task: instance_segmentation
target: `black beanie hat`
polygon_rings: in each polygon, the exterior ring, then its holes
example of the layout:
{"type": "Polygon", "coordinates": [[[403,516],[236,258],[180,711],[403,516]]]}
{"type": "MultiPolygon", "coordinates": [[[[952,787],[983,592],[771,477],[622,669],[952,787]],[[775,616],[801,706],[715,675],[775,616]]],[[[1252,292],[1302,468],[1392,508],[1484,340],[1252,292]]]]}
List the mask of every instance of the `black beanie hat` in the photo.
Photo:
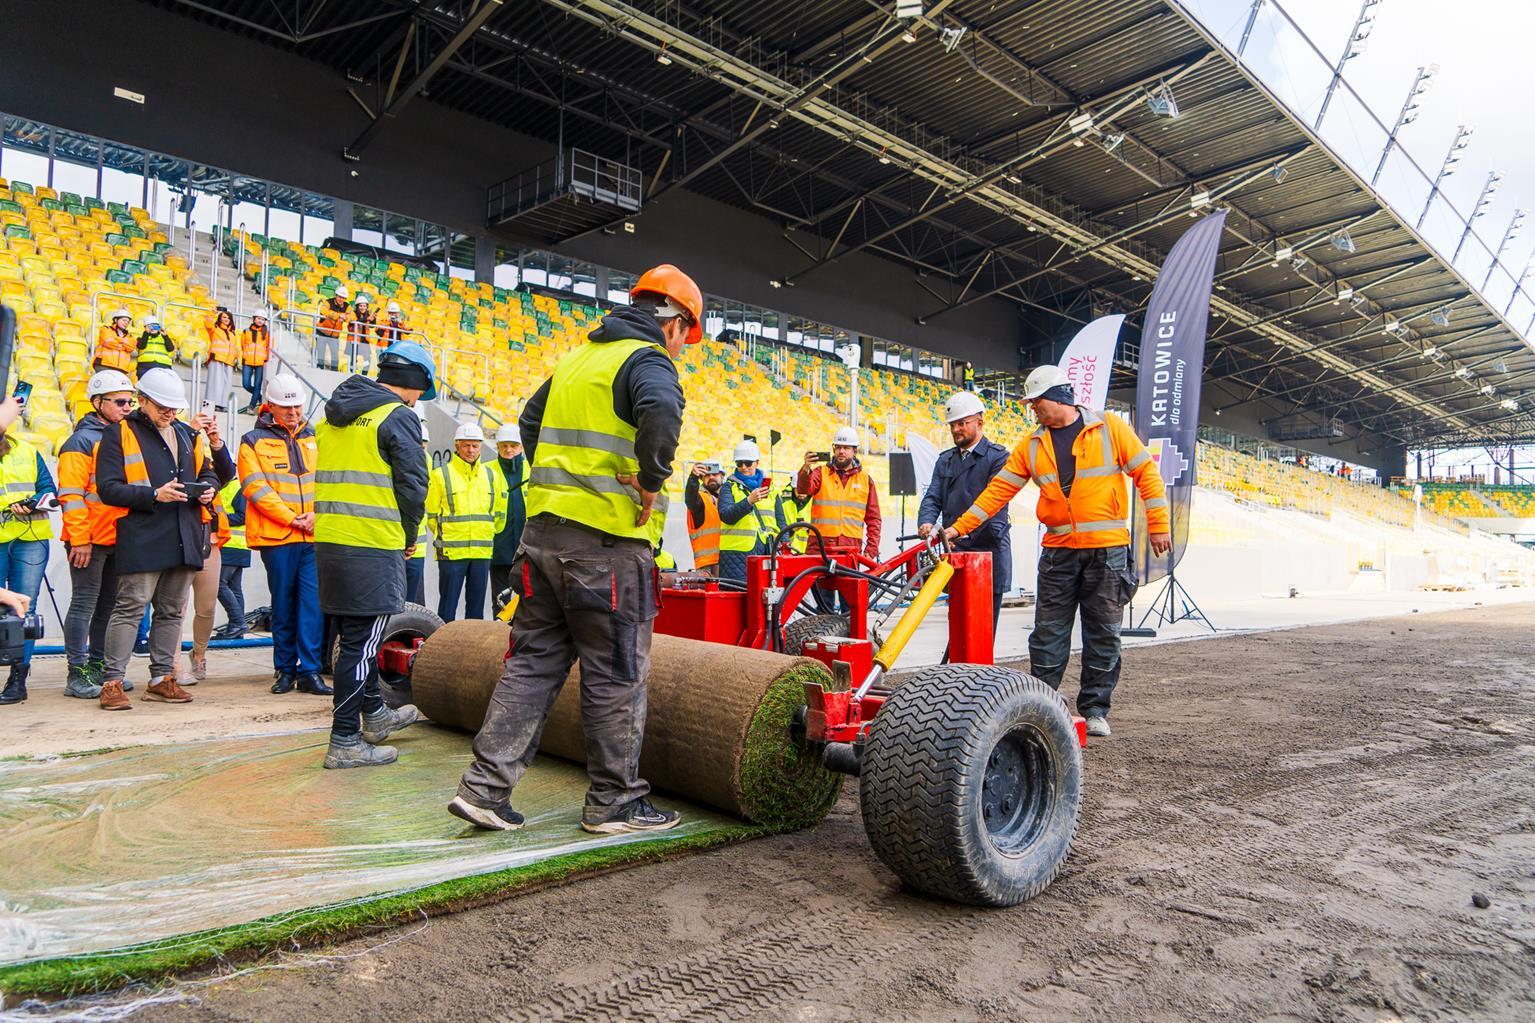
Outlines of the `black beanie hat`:
{"type": "Polygon", "coordinates": [[[377,376],[378,383],[414,390],[427,391],[431,385],[430,376],[424,368],[416,364],[392,359],[385,361],[381,359],[377,376]]]}
{"type": "Polygon", "coordinates": [[[1058,384],[1048,389],[1038,397],[1045,400],[1070,405],[1075,404],[1074,390],[1070,384],[1058,384]]]}

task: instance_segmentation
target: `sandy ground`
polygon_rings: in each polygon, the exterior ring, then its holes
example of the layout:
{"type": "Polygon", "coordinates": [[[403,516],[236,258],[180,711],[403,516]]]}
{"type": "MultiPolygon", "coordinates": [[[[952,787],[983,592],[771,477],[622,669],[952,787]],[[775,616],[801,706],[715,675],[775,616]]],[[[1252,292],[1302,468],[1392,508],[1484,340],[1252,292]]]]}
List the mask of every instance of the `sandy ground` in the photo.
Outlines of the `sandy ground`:
{"type": "Polygon", "coordinates": [[[266,969],[189,990],[190,1002],[149,1007],[134,1020],[600,1019],[1278,1021],[1528,1020],[1535,1017],[1535,694],[1531,669],[1535,604],[1462,610],[1135,649],[1113,718],[1117,735],[1089,747],[1084,819],[1071,858],[1057,883],[1036,901],[1002,912],[949,906],[904,893],[869,851],[851,794],[815,829],[599,878],[367,936],[335,949],[281,956],[266,969]]]}

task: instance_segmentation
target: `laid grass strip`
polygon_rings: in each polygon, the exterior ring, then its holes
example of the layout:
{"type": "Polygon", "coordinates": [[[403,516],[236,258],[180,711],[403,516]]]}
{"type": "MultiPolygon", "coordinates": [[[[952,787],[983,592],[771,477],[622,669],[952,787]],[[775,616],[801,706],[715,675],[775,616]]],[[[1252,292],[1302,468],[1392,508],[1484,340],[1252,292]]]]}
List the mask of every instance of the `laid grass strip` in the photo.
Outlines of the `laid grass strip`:
{"type": "Polygon", "coordinates": [[[493,902],[509,896],[595,874],[661,860],[779,832],[786,829],[741,824],[669,840],[653,840],[591,849],[504,870],[441,882],[394,895],[276,915],[247,923],[84,956],[51,959],[0,967],[0,992],[7,998],[80,995],[110,990],[131,983],[159,980],[218,962],[252,957],[285,948],[342,940],[363,928],[400,924],[421,913],[443,914],[493,902]]]}
{"type": "Polygon", "coordinates": [[[777,678],[765,692],[747,729],[739,770],[742,805],[751,819],[792,830],[813,826],[831,809],[840,794],[843,776],[825,768],[818,754],[800,749],[791,738],[791,723],[796,712],[805,704],[803,683],[819,684],[829,680],[829,674],[819,665],[799,665],[792,667],[777,678]]]}

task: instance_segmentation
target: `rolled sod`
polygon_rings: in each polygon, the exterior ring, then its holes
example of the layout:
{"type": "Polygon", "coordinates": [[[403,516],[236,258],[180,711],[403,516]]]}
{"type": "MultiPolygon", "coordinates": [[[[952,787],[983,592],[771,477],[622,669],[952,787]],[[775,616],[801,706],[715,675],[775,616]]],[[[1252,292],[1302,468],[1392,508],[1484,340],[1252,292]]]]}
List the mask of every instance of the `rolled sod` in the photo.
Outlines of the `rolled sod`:
{"type": "MultiPolygon", "coordinates": [[[[655,788],[771,827],[796,828],[811,826],[831,808],[840,792],[841,776],[825,769],[815,756],[804,756],[789,738],[792,716],[804,702],[803,682],[831,682],[822,664],[805,658],[659,635],[653,640],[648,689],[648,714],[640,765],[641,775],[655,788]]],[[[471,733],[478,731],[504,664],[510,630],[496,621],[449,622],[428,639],[418,654],[411,672],[416,707],[434,722],[471,733]]],[[[585,754],[580,718],[578,665],[570,673],[542,734],[540,752],[583,763],[585,754]]]]}

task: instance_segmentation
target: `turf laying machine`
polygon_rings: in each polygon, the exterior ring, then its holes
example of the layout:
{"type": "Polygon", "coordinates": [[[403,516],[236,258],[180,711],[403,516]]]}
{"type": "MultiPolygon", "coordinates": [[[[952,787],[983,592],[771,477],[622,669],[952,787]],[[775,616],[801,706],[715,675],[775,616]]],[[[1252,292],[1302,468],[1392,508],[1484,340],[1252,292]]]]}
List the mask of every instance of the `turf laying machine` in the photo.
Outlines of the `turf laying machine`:
{"type": "MultiPolygon", "coordinates": [[[[864,828],[878,857],[912,889],[960,902],[1000,906],[1017,904],[1045,889],[1062,865],[1075,833],[1080,805],[1084,727],[1054,690],[1024,672],[992,665],[991,555],[954,551],[935,536],[878,565],[852,553],[824,553],[813,527],[801,522],[783,534],[774,553],[750,558],[744,587],[689,572],[665,575],[651,655],[648,720],[640,770],[655,788],[777,828],[807,827],[835,803],[844,775],[857,775],[864,828]],[[950,663],[888,677],[917,626],[947,590],[950,663]],[[786,549],[800,530],[807,535],[809,554],[786,549]]],[[[411,699],[432,721],[469,731],[478,729],[508,649],[507,629],[497,622],[454,622],[436,629],[412,618],[385,641],[379,664],[393,699],[411,699]]],[[[544,729],[541,752],[582,761],[577,664],[544,729]]]]}

